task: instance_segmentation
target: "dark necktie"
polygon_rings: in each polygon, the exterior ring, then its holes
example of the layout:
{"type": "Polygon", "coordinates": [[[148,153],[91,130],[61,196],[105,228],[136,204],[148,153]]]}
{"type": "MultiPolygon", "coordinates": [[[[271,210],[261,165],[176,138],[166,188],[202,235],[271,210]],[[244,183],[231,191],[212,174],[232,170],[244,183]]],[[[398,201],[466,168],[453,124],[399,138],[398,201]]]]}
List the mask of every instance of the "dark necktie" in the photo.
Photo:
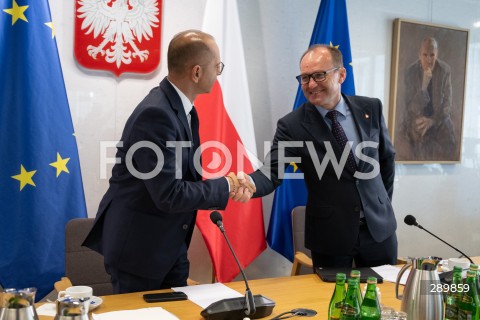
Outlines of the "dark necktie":
{"type": "MultiPolygon", "coordinates": [[[[190,112],[190,124],[192,136],[192,150],[195,152],[200,145],[199,128],[199,119],[195,108],[194,106],[190,112]]],[[[197,172],[195,169],[194,171],[198,173],[196,179],[199,180],[201,179],[201,172],[197,172]]],[[[200,165],[201,163],[201,156],[200,158],[200,165]]],[[[192,167],[193,169],[193,165],[192,163],[192,167]]]]}
{"type": "MultiPolygon", "coordinates": [[[[335,110],[327,112],[326,116],[332,121],[332,132],[335,138],[339,144],[341,148],[342,152],[343,152],[348,141],[348,139],[342,127],[338,121],[337,117],[339,112],[335,110]]],[[[347,160],[346,165],[350,170],[354,172],[358,169],[352,151],[350,150],[347,160]]]]}
{"type": "Polygon", "coordinates": [[[193,142],[193,146],[191,146],[195,149],[198,148],[200,144],[199,129],[199,122],[198,115],[195,108],[194,106],[190,112],[190,122],[193,142]]]}

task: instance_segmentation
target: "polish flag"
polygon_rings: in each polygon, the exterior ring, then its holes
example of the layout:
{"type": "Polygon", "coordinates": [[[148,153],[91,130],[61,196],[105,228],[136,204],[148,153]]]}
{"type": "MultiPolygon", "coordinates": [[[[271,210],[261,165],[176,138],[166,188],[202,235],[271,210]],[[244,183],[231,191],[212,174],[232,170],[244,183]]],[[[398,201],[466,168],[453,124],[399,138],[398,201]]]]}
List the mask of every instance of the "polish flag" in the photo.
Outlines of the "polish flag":
{"type": "MultiPolygon", "coordinates": [[[[202,146],[203,178],[217,177],[232,172],[244,171],[250,174],[254,169],[252,163],[257,160],[253,124],[242,39],[236,1],[207,0],[203,23],[203,31],[213,35],[219,47],[221,59],[225,64],[225,69],[214,86],[210,94],[199,95],[195,102],[200,121],[200,134],[202,146]]],[[[265,233],[261,199],[257,198],[245,203],[240,203],[230,200],[222,215],[226,233],[235,251],[240,263],[244,268],[266,249],[265,233]]],[[[217,281],[228,282],[234,279],[240,272],[221,232],[209,219],[211,211],[198,211],[197,225],[203,236],[211,256],[217,281]]]]}

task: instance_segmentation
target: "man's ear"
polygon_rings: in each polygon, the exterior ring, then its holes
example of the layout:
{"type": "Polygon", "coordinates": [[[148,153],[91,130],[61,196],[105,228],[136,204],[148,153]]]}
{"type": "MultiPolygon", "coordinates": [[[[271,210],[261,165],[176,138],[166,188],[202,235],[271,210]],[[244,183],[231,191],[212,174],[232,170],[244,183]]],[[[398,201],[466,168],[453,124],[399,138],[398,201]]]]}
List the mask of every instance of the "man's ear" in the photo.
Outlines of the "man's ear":
{"type": "Polygon", "coordinates": [[[191,70],[191,76],[192,80],[197,84],[202,74],[202,69],[200,65],[195,65],[191,70]]]}
{"type": "Polygon", "coordinates": [[[342,68],[339,69],[339,75],[340,75],[339,79],[339,83],[342,84],[345,80],[347,76],[347,74],[346,69],[342,67],[342,68]]]}

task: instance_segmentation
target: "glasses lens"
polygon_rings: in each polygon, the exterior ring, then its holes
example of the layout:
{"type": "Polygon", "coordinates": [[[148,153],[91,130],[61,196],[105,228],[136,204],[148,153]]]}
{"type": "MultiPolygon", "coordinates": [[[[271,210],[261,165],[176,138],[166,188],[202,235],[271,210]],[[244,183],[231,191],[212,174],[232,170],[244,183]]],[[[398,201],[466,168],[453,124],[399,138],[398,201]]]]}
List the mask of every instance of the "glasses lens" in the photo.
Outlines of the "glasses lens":
{"type": "Polygon", "coordinates": [[[217,72],[219,76],[223,71],[224,67],[225,66],[223,62],[219,62],[217,65],[217,72]]]}
{"type": "Polygon", "coordinates": [[[317,82],[324,81],[326,77],[326,72],[318,72],[320,73],[316,73],[312,74],[312,77],[316,83],[317,82]]]}
{"type": "Polygon", "coordinates": [[[301,75],[297,77],[297,78],[301,84],[307,84],[310,80],[310,75],[301,75]]]}

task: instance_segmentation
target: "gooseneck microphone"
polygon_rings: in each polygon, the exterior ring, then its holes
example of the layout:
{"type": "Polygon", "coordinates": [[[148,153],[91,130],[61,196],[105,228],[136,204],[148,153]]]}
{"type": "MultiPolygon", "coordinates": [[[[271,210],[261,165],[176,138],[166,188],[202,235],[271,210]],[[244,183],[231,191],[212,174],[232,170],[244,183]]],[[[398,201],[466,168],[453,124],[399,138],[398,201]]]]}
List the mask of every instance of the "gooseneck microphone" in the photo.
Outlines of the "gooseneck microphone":
{"type": "Polygon", "coordinates": [[[240,270],[246,286],[245,297],[245,310],[244,308],[245,315],[249,315],[254,314],[256,310],[253,295],[249,287],[247,278],[241,265],[230,243],[223,226],[223,222],[221,214],[217,211],[213,211],[210,215],[210,218],[213,223],[218,226],[224,237],[227,243],[240,270]]]}
{"type": "Polygon", "coordinates": [[[257,319],[270,316],[275,306],[275,302],[261,295],[253,295],[249,287],[248,282],[243,269],[229,241],[224,228],[221,214],[217,211],[213,211],[210,215],[211,220],[221,231],[232,253],[244,280],[246,288],[245,297],[224,299],[213,303],[203,310],[202,310],[201,315],[208,320],[242,320],[247,316],[252,319],[257,319]]]}
{"type": "Polygon", "coordinates": [[[473,264],[473,262],[471,258],[461,251],[455,247],[445,241],[429,231],[419,224],[417,222],[415,217],[411,215],[407,215],[404,219],[404,221],[407,225],[411,226],[415,226],[425,231],[436,238],[455,250],[456,251],[467,258],[470,262],[471,263],[473,264]]]}

